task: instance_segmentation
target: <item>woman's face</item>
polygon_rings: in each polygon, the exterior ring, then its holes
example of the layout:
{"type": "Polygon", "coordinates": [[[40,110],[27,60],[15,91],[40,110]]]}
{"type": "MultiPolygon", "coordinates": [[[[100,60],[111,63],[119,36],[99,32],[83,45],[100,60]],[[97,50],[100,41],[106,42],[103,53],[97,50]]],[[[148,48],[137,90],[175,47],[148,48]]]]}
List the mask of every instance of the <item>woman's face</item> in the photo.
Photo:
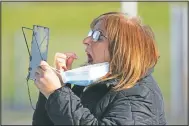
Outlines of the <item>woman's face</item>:
{"type": "Polygon", "coordinates": [[[83,41],[83,43],[86,47],[85,51],[86,53],[88,58],[88,62],[89,64],[93,64],[105,62],[109,62],[110,58],[108,48],[109,43],[107,38],[106,36],[106,32],[103,24],[102,21],[100,21],[93,27],[95,28],[91,29],[93,31],[89,33],[88,37],[86,37],[83,41]],[[100,31],[100,35],[99,35],[99,31],[100,31]],[[98,38],[98,35],[100,36],[98,38]],[[99,39],[95,40],[97,38],[99,39]]]}

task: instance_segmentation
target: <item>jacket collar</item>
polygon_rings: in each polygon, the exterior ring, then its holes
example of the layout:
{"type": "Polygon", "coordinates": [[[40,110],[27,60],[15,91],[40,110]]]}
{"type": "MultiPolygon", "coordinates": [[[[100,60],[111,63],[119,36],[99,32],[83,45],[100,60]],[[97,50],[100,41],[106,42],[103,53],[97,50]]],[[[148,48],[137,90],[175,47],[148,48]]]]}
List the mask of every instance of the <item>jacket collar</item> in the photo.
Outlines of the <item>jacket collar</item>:
{"type": "Polygon", "coordinates": [[[147,77],[148,76],[153,73],[154,69],[155,68],[150,68],[147,72],[140,80],[147,77]]]}

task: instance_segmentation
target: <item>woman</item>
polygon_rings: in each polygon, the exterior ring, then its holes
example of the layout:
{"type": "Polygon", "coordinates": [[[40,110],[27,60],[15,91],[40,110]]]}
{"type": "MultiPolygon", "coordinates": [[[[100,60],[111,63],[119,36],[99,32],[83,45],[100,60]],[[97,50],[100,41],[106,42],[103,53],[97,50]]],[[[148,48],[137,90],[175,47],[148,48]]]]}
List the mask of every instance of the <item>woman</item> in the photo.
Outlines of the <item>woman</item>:
{"type": "MultiPolygon", "coordinates": [[[[37,69],[35,82],[37,87],[41,93],[40,93],[37,105],[33,117],[33,125],[38,125],[42,124],[47,125],[105,125],[162,125],[166,125],[163,102],[163,98],[160,90],[157,84],[151,74],[159,58],[157,47],[155,45],[154,35],[150,28],[145,25],[136,17],[131,17],[119,12],[111,12],[100,15],[91,23],[91,31],[88,36],[84,39],[83,43],[86,47],[86,53],[88,57],[88,63],[93,64],[105,62],[109,62],[110,66],[109,74],[91,86],[86,87],[78,86],[74,86],[72,89],[64,84],[46,62],[41,62],[41,66],[37,69]]],[[[55,57],[56,68],[60,70],[69,70],[73,61],[78,57],[73,53],[57,53],[55,57]]]]}

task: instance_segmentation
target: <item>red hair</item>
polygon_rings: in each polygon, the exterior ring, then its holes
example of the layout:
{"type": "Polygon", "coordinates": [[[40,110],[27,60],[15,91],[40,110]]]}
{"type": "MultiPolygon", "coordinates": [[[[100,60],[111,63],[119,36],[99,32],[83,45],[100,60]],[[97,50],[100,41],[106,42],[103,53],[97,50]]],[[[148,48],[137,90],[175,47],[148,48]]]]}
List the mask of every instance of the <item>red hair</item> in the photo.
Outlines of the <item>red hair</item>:
{"type": "Polygon", "coordinates": [[[110,58],[110,69],[111,75],[101,80],[101,81],[110,79],[117,78],[119,79],[119,83],[114,87],[113,88],[117,90],[119,90],[129,88],[135,85],[138,80],[146,74],[149,69],[155,66],[158,60],[159,56],[157,46],[155,45],[155,41],[154,34],[150,27],[145,25],[141,22],[140,18],[136,17],[131,17],[123,13],[117,12],[109,12],[111,13],[106,13],[101,15],[95,19],[93,21],[91,24],[91,28],[93,28],[97,22],[102,21],[105,27],[106,33],[108,37],[108,41],[110,42],[109,46],[110,58]]]}

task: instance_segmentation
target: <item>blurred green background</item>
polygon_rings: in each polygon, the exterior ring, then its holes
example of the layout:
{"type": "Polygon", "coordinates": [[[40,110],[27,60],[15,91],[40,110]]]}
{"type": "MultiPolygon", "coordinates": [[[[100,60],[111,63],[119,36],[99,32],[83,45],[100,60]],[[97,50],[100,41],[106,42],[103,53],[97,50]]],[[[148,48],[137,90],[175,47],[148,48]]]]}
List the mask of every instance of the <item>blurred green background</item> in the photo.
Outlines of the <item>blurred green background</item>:
{"type": "MultiPolygon", "coordinates": [[[[27,73],[29,62],[29,58],[21,29],[22,26],[32,28],[34,24],[45,26],[50,28],[50,38],[48,56],[48,63],[53,66],[53,59],[56,52],[74,52],[78,55],[79,59],[75,61],[73,67],[77,67],[86,60],[84,49],[82,42],[83,39],[87,34],[90,28],[89,26],[92,20],[99,15],[105,12],[114,11],[121,11],[121,2],[40,2],[3,2],[2,5],[2,72],[2,87],[3,113],[3,124],[13,124],[20,119],[20,123],[24,123],[24,120],[32,121],[31,117],[33,113],[29,104],[26,81],[25,80],[27,73]],[[9,117],[13,118],[14,121],[10,122],[9,117]],[[17,107],[22,105],[22,107],[17,107]]],[[[140,2],[138,5],[138,15],[142,18],[144,23],[150,25],[155,33],[157,43],[161,56],[153,74],[161,89],[164,97],[165,103],[166,115],[169,116],[170,106],[170,34],[169,2],[140,2]]],[[[36,104],[38,92],[32,82],[29,82],[33,105],[36,104]]],[[[31,31],[25,30],[28,42],[30,44],[32,32],[31,31]]]]}

